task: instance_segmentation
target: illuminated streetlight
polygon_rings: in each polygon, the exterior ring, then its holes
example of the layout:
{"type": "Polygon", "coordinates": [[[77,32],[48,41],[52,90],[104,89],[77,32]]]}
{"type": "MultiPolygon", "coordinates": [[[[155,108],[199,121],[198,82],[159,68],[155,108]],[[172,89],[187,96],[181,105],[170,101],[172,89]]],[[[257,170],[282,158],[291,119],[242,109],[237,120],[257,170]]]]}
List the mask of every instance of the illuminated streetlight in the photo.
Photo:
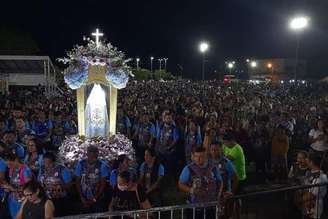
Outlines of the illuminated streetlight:
{"type": "Polygon", "coordinates": [[[150,57],[151,63],[151,72],[153,72],[153,61],[154,57],[150,57]]]}
{"type": "Polygon", "coordinates": [[[252,68],[256,68],[257,66],[257,62],[256,61],[252,61],[250,64],[252,68]]]}
{"type": "Polygon", "coordinates": [[[166,72],[167,62],[168,58],[163,58],[164,60],[164,66],[166,72]]]}
{"type": "Polygon", "coordinates": [[[273,75],[273,71],[274,69],[272,63],[268,63],[267,66],[270,70],[271,68],[271,72],[273,75]]]}
{"type": "Polygon", "coordinates": [[[301,17],[296,17],[292,19],[291,18],[290,24],[290,28],[294,30],[301,30],[307,27],[309,23],[309,18],[308,18],[304,16],[299,16],[301,17]]]}
{"type": "Polygon", "coordinates": [[[163,59],[158,59],[159,63],[159,69],[161,72],[162,63],[163,59]]]}
{"type": "Polygon", "coordinates": [[[300,44],[300,33],[309,26],[309,18],[305,16],[299,16],[295,17],[290,20],[289,27],[294,31],[299,33],[297,37],[296,49],[295,58],[294,76],[294,80],[296,80],[297,77],[298,65],[299,50],[300,44]]]}
{"type": "Polygon", "coordinates": [[[202,54],[203,54],[202,67],[202,80],[205,80],[205,54],[206,52],[209,48],[209,44],[206,42],[201,42],[199,45],[199,49],[202,54]]]}
{"type": "Polygon", "coordinates": [[[201,53],[205,53],[208,49],[209,47],[208,43],[204,42],[202,42],[201,44],[200,42],[199,49],[201,53]]]}
{"type": "Polygon", "coordinates": [[[227,66],[228,66],[230,74],[231,74],[232,69],[234,66],[234,62],[229,62],[227,66]]]}
{"type": "Polygon", "coordinates": [[[139,70],[139,66],[140,58],[136,58],[137,66],[137,70],[139,70]]]}

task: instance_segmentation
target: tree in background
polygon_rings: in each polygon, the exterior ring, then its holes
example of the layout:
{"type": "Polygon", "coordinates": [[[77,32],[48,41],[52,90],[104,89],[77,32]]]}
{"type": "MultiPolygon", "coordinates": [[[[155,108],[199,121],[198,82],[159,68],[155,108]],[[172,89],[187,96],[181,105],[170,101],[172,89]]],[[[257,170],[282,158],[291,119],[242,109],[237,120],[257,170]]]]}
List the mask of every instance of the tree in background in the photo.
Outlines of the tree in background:
{"type": "Polygon", "coordinates": [[[134,79],[137,80],[147,80],[151,79],[152,76],[150,70],[146,69],[144,69],[140,68],[139,70],[135,69],[132,70],[132,72],[134,75],[134,79]]]}
{"type": "Polygon", "coordinates": [[[164,80],[170,80],[174,79],[174,77],[171,73],[164,70],[156,70],[154,73],[154,79],[157,80],[163,79],[164,80]]]}
{"type": "Polygon", "coordinates": [[[164,70],[157,70],[153,73],[149,70],[148,69],[144,69],[140,68],[139,70],[135,69],[132,70],[132,72],[134,75],[134,79],[137,80],[148,80],[152,79],[157,80],[163,79],[166,80],[170,80],[174,79],[174,78],[171,73],[164,70]]]}

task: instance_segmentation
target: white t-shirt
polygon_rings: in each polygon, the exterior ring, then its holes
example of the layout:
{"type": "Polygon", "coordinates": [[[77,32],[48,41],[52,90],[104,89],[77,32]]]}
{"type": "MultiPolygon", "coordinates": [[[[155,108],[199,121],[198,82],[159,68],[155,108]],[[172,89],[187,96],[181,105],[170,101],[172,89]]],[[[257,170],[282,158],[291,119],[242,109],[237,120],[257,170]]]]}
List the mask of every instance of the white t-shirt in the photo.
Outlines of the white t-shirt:
{"type": "MultiPolygon", "coordinates": [[[[313,218],[317,218],[320,219],[324,209],[324,198],[327,193],[327,186],[320,186],[316,187],[313,187],[308,190],[311,193],[316,197],[315,205],[313,209],[311,209],[311,211],[313,218]]],[[[319,184],[328,183],[328,180],[327,175],[320,171],[319,176],[317,177],[309,177],[305,182],[306,185],[311,185],[319,184]]]]}
{"type": "MultiPolygon", "coordinates": [[[[317,151],[324,151],[328,150],[328,146],[326,142],[323,140],[320,140],[316,141],[311,144],[311,148],[317,151]]],[[[323,132],[319,130],[311,129],[309,133],[309,137],[314,138],[312,139],[316,139],[318,136],[323,135],[324,135],[324,132],[323,132]]]]}

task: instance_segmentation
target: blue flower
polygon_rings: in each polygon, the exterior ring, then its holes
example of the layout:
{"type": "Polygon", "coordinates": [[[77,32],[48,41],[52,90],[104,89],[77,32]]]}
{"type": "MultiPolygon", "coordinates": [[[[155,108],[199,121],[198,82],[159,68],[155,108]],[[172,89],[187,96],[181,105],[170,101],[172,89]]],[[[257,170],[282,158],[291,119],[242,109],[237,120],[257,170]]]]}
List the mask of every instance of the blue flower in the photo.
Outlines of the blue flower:
{"type": "Polygon", "coordinates": [[[77,89],[81,87],[81,86],[85,84],[88,78],[88,65],[84,64],[85,65],[80,65],[82,66],[78,68],[74,68],[66,74],[65,73],[64,79],[65,81],[71,89],[77,89]]]}
{"type": "Polygon", "coordinates": [[[128,74],[128,72],[127,72],[122,69],[117,69],[113,70],[109,68],[110,69],[106,74],[106,78],[112,86],[118,89],[120,89],[125,88],[127,84],[129,79],[128,74]]]}

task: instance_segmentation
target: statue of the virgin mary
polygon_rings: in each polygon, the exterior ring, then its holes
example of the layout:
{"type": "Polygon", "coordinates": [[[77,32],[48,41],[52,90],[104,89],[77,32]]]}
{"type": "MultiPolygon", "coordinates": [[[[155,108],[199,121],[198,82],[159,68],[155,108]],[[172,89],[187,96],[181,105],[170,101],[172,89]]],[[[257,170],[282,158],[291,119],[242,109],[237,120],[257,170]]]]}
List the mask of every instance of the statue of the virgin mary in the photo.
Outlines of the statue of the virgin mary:
{"type": "Polygon", "coordinates": [[[92,89],[87,99],[85,110],[85,117],[86,137],[89,138],[96,137],[98,136],[107,137],[107,136],[109,132],[109,122],[107,110],[106,98],[106,94],[104,90],[101,86],[100,84],[94,84],[92,89]]]}

